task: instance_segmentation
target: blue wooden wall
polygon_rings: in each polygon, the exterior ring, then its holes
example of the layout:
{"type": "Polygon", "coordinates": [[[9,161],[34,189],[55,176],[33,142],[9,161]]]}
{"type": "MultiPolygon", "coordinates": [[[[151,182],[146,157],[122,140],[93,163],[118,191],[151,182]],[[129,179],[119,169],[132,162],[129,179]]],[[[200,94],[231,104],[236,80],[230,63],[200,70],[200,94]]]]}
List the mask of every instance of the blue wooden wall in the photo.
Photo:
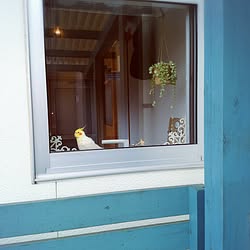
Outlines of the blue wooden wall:
{"type": "Polygon", "coordinates": [[[204,225],[203,221],[204,215],[204,190],[202,186],[180,187],[149,190],[84,197],[72,198],[57,200],[23,203],[0,206],[0,249],[11,250],[43,250],[51,249],[70,250],[75,249],[90,250],[119,250],[147,250],[181,250],[185,249],[200,250],[204,250],[204,225]],[[1,239],[6,241],[14,237],[27,236],[61,231],[65,233],[68,230],[85,228],[96,226],[158,218],[159,219],[167,218],[177,216],[187,217],[188,214],[191,219],[176,220],[162,223],[158,222],[156,224],[143,226],[138,224],[131,228],[116,229],[84,234],[79,233],[74,235],[68,235],[65,237],[54,236],[50,239],[31,240],[20,242],[15,241],[10,244],[7,243],[1,244],[1,239]]]}
{"type": "Polygon", "coordinates": [[[250,250],[250,244],[250,131],[250,37],[250,2],[246,0],[207,0],[205,3],[205,34],[205,173],[206,195],[206,250],[250,250]]]}

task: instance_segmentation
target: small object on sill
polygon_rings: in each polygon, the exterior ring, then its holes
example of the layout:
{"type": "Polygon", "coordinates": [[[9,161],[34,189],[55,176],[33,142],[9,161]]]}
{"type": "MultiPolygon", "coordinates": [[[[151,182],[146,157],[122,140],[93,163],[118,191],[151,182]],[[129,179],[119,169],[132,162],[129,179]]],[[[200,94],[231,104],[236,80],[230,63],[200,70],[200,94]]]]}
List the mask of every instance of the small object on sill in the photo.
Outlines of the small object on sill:
{"type": "Polygon", "coordinates": [[[111,144],[121,144],[123,148],[124,147],[129,147],[129,140],[127,139],[110,139],[108,140],[102,140],[102,144],[104,145],[111,144]]]}
{"type": "Polygon", "coordinates": [[[139,146],[144,146],[145,145],[145,141],[142,139],[141,139],[136,143],[132,145],[136,147],[139,146]]]}

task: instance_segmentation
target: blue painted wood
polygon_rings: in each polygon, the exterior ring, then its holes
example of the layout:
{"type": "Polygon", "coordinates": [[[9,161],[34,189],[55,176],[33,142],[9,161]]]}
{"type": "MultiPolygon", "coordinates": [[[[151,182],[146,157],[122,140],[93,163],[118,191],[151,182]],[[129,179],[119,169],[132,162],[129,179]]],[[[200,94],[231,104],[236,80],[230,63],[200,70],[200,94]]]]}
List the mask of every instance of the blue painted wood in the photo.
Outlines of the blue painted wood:
{"type": "Polygon", "coordinates": [[[188,223],[178,223],[174,224],[164,225],[145,228],[140,228],[131,230],[117,231],[93,235],[65,238],[63,239],[51,240],[40,242],[36,242],[19,245],[0,248],[6,250],[69,250],[79,250],[77,249],[86,250],[143,250],[184,250],[189,249],[189,227],[188,223]]]}
{"type": "Polygon", "coordinates": [[[223,168],[221,167],[223,164],[223,117],[224,111],[223,102],[224,76],[223,72],[224,52],[224,36],[223,38],[224,29],[223,10],[224,0],[205,0],[205,25],[204,29],[205,35],[205,63],[204,102],[205,110],[204,114],[205,118],[205,133],[204,137],[205,142],[204,149],[205,171],[205,191],[206,195],[205,200],[206,239],[205,244],[205,249],[210,250],[223,250],[223,168]]]}
{"type": "Polygon", "coordinates": [[[59,200],[48,201],[11,205],[4,205],[0,206],[0,238],[39,233],[50,232],[107,224],[168,216],[188,214],[188,187],[179,187],[177,188],[172,188],[152,190],[141,191],[94,196],[59,200]]]}
{"type": "Polygon", "coordinates": [[[224,249],[231,250],[237,249],[244,250],[250,250],[250,244],[249,218],[250,212],[250,143],[250,84],[249,76],[250,44],[250,31],[247,27],[250,22],[250,2],[246,0],[237,1],[235,0],[224,1],[224,96],[223,100],[224,110],[223,120],[224,126],[224,142],[223,146],[224,162],[223,166],[224,172],[223,180],[224,192],[223,198],[224,212],[224,249]]]}
{"type": "Polygon", "coordinates": [[[205,234],[204,229],[205,231],[204,218],[204,187],[200,185],[201,186],[196,185],[198,186],[193,186],[189,188],[189,201],[190,223],[190,249],[195,250],[204,250],[205,248],[205,234]]]}
{"type": "Polygon", "coordinates": [[[249,67],[250,51],[250,31],[248,27],[250,20],[250,2],[247,0],[210,0],[205,2],[206,4],[205,48],[206,52],[205,57],[206,70],[205,79],[205,103],[206,107],[205,114],[206,118],[205,123],[205,172],[206,194],[206,249],[235,250],[250,250],[249,218],[250,214],[250,197],[249,193],[250,187],[250,117],[249,113],[250,101],[249,67]]]}

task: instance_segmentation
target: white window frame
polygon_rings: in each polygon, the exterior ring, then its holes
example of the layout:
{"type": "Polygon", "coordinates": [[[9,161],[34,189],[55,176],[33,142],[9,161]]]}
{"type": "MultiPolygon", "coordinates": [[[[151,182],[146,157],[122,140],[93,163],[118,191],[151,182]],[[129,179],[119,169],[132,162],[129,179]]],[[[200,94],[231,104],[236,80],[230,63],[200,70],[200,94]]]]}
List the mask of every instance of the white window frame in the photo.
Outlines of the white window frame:
{"type": "Polygon", "coordinates": [[[191,168],[199,168],[204,166],[203,158],[204,152],[204,4],[203,0],[161,0],[161,2],[176,3],[193,4],[197,5],[197,144],[168,146],[160,146],[101,150],[85,151],[77,151],[61,153],[49,153],[49,138],[48,117],[45,64],[45,57],[43,19],[43,5],[42,0],[26,0],[27,7],[29,64],[31,93],[32,99],[32,112],[34,167],[34,174],[33,179],[34,183],[38,182],[90,176],[106,175],[135,172],[191,168]]]}

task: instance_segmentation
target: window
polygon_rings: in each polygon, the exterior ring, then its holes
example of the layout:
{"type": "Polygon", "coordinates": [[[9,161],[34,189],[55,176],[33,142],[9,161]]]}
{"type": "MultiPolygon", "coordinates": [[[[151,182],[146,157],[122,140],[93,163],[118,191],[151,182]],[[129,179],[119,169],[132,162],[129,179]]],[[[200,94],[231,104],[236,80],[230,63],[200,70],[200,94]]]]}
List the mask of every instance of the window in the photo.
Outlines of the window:
{"type": "Polygon", "coordinates": [[[203,152],[203,93],[202,32],[199,36],[199,5],[192,3],[175,3],[163,1],[143,1],[55,0],[28,1],[30,66],[34,132],[34,150],[37,181],[52,178],[67,178],[71,176],[83,176],[184,167],[194,167],[201,164],[203,152]]]}

